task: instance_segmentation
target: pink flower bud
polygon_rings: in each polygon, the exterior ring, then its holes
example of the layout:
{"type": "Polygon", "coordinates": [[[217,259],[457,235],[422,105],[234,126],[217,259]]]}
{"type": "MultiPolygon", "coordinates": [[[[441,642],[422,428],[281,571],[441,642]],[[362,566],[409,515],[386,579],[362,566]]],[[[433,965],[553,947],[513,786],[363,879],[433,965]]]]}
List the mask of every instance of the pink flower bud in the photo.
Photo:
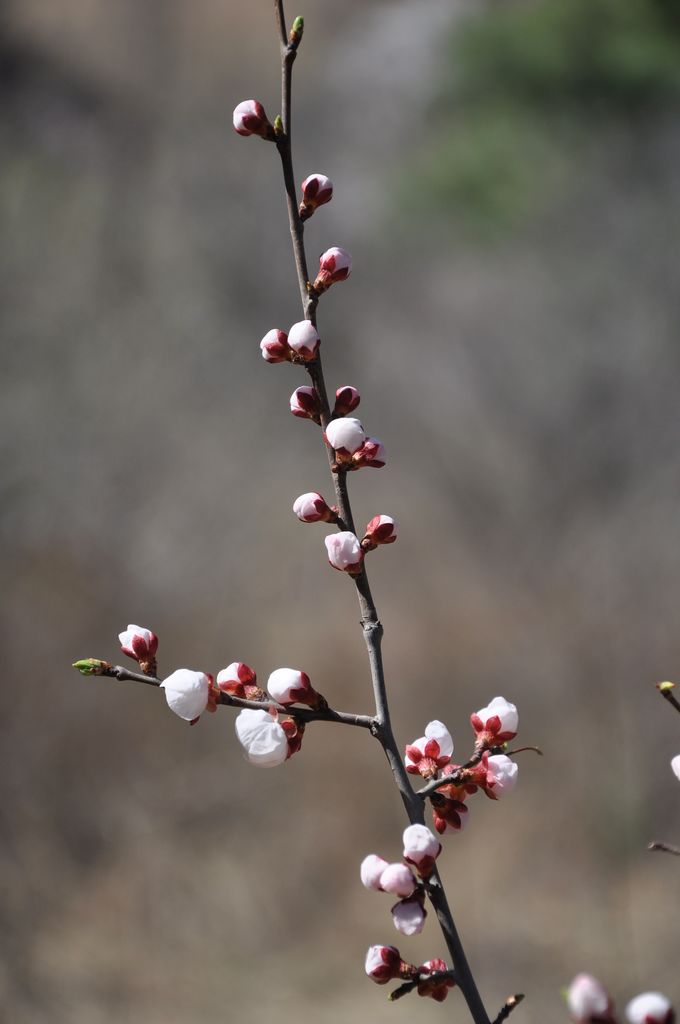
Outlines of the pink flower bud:
{"type": "Polygon", "coordinates": [[[267,690],[274,700],[283,705],[301,703],[313,706],[318,696],[314,690],[307,674],[298,670],[287,668],[280,668],[270,674],[267,686],[267,690]]]}
{"type": "Polygon", "coordinates": [[[272,329],[261,339],[260,346],[262,356],[268,363],[280,363],[286,361],[290,361],[292,354],[285,332],[277,329],[272,329]]]}
{"type": "Polygon", "coordinates": [[[289,756],[288,740],[286,732],[278,720],[277,716],[264,709],[243,709],[235,720],[235,728],[238,739],[244,750],[246,758],[251,764],[263,767],[271,767],[281,765],[289,756]]]}
{"type": "Polygon", "coordinates": [[[609,994],[599,981],[589,974],[581,973],[574,978],[567,991],[567,1003],[570,1015],[577,1024],[594,1024],[614,1021],[612,1004],[609,994]]]}
{"type": "Polygon", "coordinates": [[[216,678],[217,689],[235,697],[250,699],[261,699],[262,692],[257,685],[257,679],[255,671],[244,663],[234,662],[219,672],[216,678]]]}
{"type": "Polygon", "coordinates": [[[331,200],[333,193],[333,185],[329,178],[323,174],[315,173],[307,177],[301,185],[302,199],[299,208],[299,213],[302,220],[308,219],[318,207],[327,203],[331,200]]]}
{"type": "Polygon", "coordinates": [[[358,390],[352,386],[344,386],[336,390],[336,399],[333,411],[334,417],[342,417],[347,415],[359,406],[360,402],[360,395],[358,390]]]}
{"type": "Polygon", "coordinates": [[[371,550],[382,544],[389,544],[395,542],[397,537],[397,526],[396,522],[392,517],[385,515],[380,515],[373,518],[367,525],[365,535],[362,541],[362,547],[366,550],[371,550]]]}
{"type": "Polygon", "coordinates": [[[296,499],[293,506],[293,511],[300,521],[307,523],[311,523],[323,521],[328,522],[335,522],[337,519],[337,515],[327,504],[324,498],[317,492],[307,492],[296,499]]]}
{"type": "Polygon", "coordinates": [[[207,709],[211,688],[211,680],[207,675],[201,672],[183,668],[175,671],[159,685],[164,689],[168,706],[177,715],[184,720],[193,722],[207,709]]]}
{"type": "Polygon", "coordinates": [[[383,871],[380,877],[380,888],[384,891],[403,898],[411,896],[416,888],[416,882],[410,868],[406,865],[402,863],[393,863],[388,865],[383,871]]]}
{"type": "Polygon", "coordinates": [[[381,891],[380,880],[381,876],[384,870],[389,866],[387,861],[375,854],[370,854],[364,858],[361,864],[360,871],[360,875],[362,883],[368,890],[381,891]]]}
{"type": "Polygon", "coordinates": [[[404,849],[403,854],[405,860],[410,864],[414,865],[421,878],[428,878],[432,873],[435,862],[442,848],[441,844],[431,831],[426,825],[415,824],[407,827],[403,834],[404,849]]]}
{"type": "Polygon", "coordinates": [[[405,750],[405,762],[406,770],[411,774],[419,774],[426,779],[434,778],[438,770],[444,767],[450,760],[453,750],[453,741],[446,727],[439,720],[434,720],[427,725],[424,736],[408,745],[405,750]]]}
{"type": "MultiPolygon", "coordinates": [[[[436,1001],[441,1002],[445,1000],[448,994],[448,990],[456,985],[452,977],[451,978],[429,981],[425,979],[420,982],[417,989],[419,995],[431,997],[436,1001]]],[[[420,975],[436,972],[443,972],[448,970],[446,962],[438,957],[423,964],[419,969],[420,975]]]]}
{"type": "Polygon", "coordinates": [[[403,900],[394,905],[391,910],[394,926],[400,933],[406,936],[410,936],[421,933],[423,929],[426,917],[426,912],[421,902],[415,898],[411,900],[403,900]]]}
{"type": "Polygon", "coordinates": [[[318,424],[320,421],[320,408],[317,393],[313,387],[303,386],[296,389],[291,396],[290,401],[290,410],[293,415],[302,418],[309,418],[318,424]]]}
{"type": "Polygon", "coordinates": [[[375,945],[369,948],[366,956],[365,965],[366,974],[378,984],[384,984],[399,977],[402,963],[400,951],[392,946],[375,945]]]}
{"type": "Polygon", "coordinates": [[[352,261],[350,254],[345,250],[339,247],[332,247],[322,254],[320,258],[319,272],[314,282],[314,289],[320,293],[326,291],[332,284],[347,279],[351,273],[352,261]]]}
{"type": "Polygon", "coordinates": [[[445,833],[461,831],[466,826],[469,814],[469,809],[462,801],[446,798],[437,792],[432,794],[431,799],[433,814],[433,820],[436,832],[441,835],[445,833]]]}
{"type": "Polygon", "coordinates": [[[290,329],[288,335],[288,344],[295,354],[297,361],[306,362],[312,361],[315,357],[319,347],[320,339],[318,334],[313,324],[308,320],[304,320],[294,324],[290,329]]]}
{"type": "Polygon", "coordinates": [[[378,440],[374,438],[367,438],[362,447],[355,452],[353,459],[354,468],[358,469],[366,467],[377,468],[381,468],[385,465],[387,456],[384,445],[378,440]]]}
{"type": "Polygon", "coordinates": [[[352,532],[342,531],[324,538],[329,562],[333,568],[347,572],[351,575],[359,575],[362,570],[364,555],[358,540],[352,532]]]}
{"type": "Polygon", "coordinates": [[[471,723],[477,736],[477,744],[489,746],[499,745],[512,739],[516,736],[518,728],[518,714],[515,706],[502,697],[495,697],[489,705],[479,710],[471,716],[471,723]]]}
{"type": "Polygon", "coordinates": [[[366,437],[359,419],[351,417],[345,417],[329,421],[325,433],[328,444],[335,450],[338,460],[347,460],[364,444],[366,437]]]}
{"type": "Polygon", "coordinates": [[[257,135],[264,139],[273,140],[274,136],[274,130],[267,117],[264,108],[260,102],[255,100],[247,100],[238,104],[233,113],[233,125],[236,132],[242,136],[257,135]]]}
{"type": "Polygon", "coordinates": [[[140,626],[129,624],[126,630],[118,634],[122,652],[139,663],[144,673],[154,674],[156,669],[155,660],[158,644],[158,638],[152,631],[140,626]]]}
{"type": "Polygon", "coordinates": [[[680,781],[680,754],[672,758],[671,763],[671,767],[673,772],[680,781]]]}
{"type": "Polygon", "coordinates": [[[487,757],[485,762],[486,772],[486,778],[484,784],[484,790],[489,797],[496,799],[512,791],[516,787],[518,772],[518,765],[505,755],[493,755],[487,757]]]}
{"type": "Polygon", "coordinates": [[[658,992],[647,992],[639,995],[629,1002],[626,1008],[626,1016],[630,1024],[673,1024],[675,1017],[674,1009],[667,997],[658,992]]]}

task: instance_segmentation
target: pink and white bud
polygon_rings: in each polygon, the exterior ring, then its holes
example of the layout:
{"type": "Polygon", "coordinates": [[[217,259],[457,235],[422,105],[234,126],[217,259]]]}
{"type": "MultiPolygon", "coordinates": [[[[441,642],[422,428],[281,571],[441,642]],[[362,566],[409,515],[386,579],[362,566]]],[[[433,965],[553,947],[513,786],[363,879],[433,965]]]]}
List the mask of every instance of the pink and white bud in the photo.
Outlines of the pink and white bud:
{"type": "Polygon", "coordinates": [[[487,795],[494,800],[511,792],[516,786],[518,774],[518,765],[507,756],[502,754],[489,756],[485,761],[486,777],[484,784],[484,789],[487,795]]]}
{"type": "Polygon", "coordinates": [[[261,700],[264,695],[262,690],[258,687],[256,673],[246,663],[234,662],[219,672],[216,678],[216,685],[219,690],[232,696],[249,699],[261,700]]]}
{"type": "Polygon", "coordinates": [[[672,770],[676,777],[680,780],[680,754],[672,758],[670,763],[672,770]]]}
{"type": "Polygon", "coordinates": [[[391,908],[392,917],[395,928],[402,934],[406,936],[411,936],[422,932],[427,914],[421,902],[416,899],[400,901],[391,908]]]}
{"type": "Polygon", "coordinates": [[[267,686],[267,690],[274,700],[283,705],[299,703],[315,706],[318,699],[318,695],[312,686],[308,675],[301,671],[289,668],[280,668],[270,674],[267,686]]]}
{"type": "Polygon", "coordinates": [[[260,346],[262,356],[266,361],[273,364],[291,360],[292,353],[288,341],[287,335],[282,331],[278,329],[272,329],[261,339],[260,346]]]}
{"type": "Polygon", "coordinates": [[[381,891],[380,879],[384,870],[389,866],[387,861],[375,854],[370,854],[365,857],[360,866],[360,875],[362,883],[366,889],[377,891],[381,891]]]}
{"type": "MultiPolygon", "coordinates": [[[[448,994],[448,990],[456,985],[453,978],[446,978],[429,981],[425,978],[419,982],[417,989],[419,995],[431,997],[438,1002],[443,1002],[446,998],[448,994]]],[[[419,969],[420,974],[438,973],[448,971],[448,967],[445,961],[438,958],[434,958],[421,965],[419,969]]]]}
{"type": "Polygon", "coordinates": [[[344,571],[353,576],[359,575],[363,566],[364,553],[358,540],[354,534],[348,531],[341,531],[325,538],[328,560],[332,567],[340,571],[344,571]]]}
{"type": "Polygon", "coordinates": [[[300,217],[303,221],[312,216],[316,208],[327,203],[332,199],[333,191],[333,184],[327,176],[317,173],[313,173],[304,180],[301,187],[302,199],[299,208],[300,217]]]}
{"type": "Polygon", "coordinates": [[[377,945],[369,947],[365,961],[365,970],[367,975],[378,984],[384,984],[399,977],[402,964],[401,955],[398,949],[392,946],[377,945]]]}
{"type": "Polygon", "coordinates": [[[358,469],[367,467],[374,468],[381,468],[386,464],[387,456],[384,445],[378,439],[372,438],[367,438],[362,447],[355,452],[352,460],[353,464],[353,468],[358,469]]]}
{"type": "Polygon", "coordinates": [[[314,388],[309,386],[303,386],[296,389],[290,397],[290,410],[293,415],[302,418],[307,418],[317,423],[320,423],[320,409],[318,397],[314,388]]]}
{"type": "Polygon", "coordinates": [[[252,764],[262,767],[273,767],[282,764],[289,756],[288,737],[276,715],[265,709],[243,709],[235,720],[236,735],[244,750],[246,759],[252,764]]]}
{"type": "Polygon", "coordinates": [[[613,1022],[613,1005],[609,994],[602,984],[594,977],[586,973],[581,973],[573,979],[567,990],[567,1006],[572,1019],[578,1024],[596,1024],[608,1022],[613,1022]]]}
{"type": "Polygon", "coordinates": [[[139,663],[145,673],[155,673],[155,657],[158,645],[158,638],[152,631],[140,626],[129,624],[126,630],[119,634],[119,640],[122,652],[139,663]]]}
{"type": "Polygon", "coordinates": [[[354,386],[344,386],[336,390],[336,398],[333,413],[334,417],[342,417],[346,416],[360,405],[360,393],[354,386]]]}
{"type": "Polygon", "coordinates": [[[288,343],[298,361],[309,362],[315,358],[320,344],[320,339],[315,327],[309,320],[304,320],[294,324],[290,329],[288,335],[288,343]]]}
{"type": "Polygon", "coordinates": [[[332,284],[347,279],[351,274],[352,260],[350,254],[345,250],[339,247],[332,247],[320,256],[319,272],[314,282],[314,289],[320,293],[326,291],[332,284]]]}
{"type": "Polygon", "coordinates": [[[411,774],[419,774],[426,779],[434,778],[438,770],[444,767],[450,760],[454,748],[451,736],[444,724],[436,719],[428,724],[425,730],[425,735],[405,747],[405,762],[406,770],[411,774]]]}
{"type": "Polygon", "coordinates": [[[435,862],[442,848],[441,844],[429,828],[425,825],[415,824],[407,827],[403,834],[404,849],[403,854],[405,860],[410,864],[414,865],[421,878],[428,878],[432,873],[435,862]]]}
{"type": "Polygon", "coordinates": [[[365,534],[362,540],[362,547],[366,550],[371,550],[380,545],[394,543],[397,538],[397,523],[392,517],[385,515],[380,515],[374,517],[367,525],[365,534]]]}
{"type": "Polygon", "coordinates": [[[323,497],[317,492],[307,492],[296,499],[293,505],[293,511],[300,521],[306,523],[313,523],[322,521],[327,522],[337,522],[337,514],[328,505],[323,497]]]}
{"type": "Polygon", "coordinates": [[[416,888],[417,884],[409,867],[402,863],[393,863],[388,865],[383,871],[380,877],[380,889],[384,891],[403,898],[411,896],[416,888]]]}
{"type": "Polygon", "coordinates": [[[325,437],[329,445],[334,449],[339,460],[348,458],[363,446],[366,436],[361,423],[358,419],[351,417],[344,417],[330,421],[326,428],[325,437]]]}
{"type": "Polygon", "coordinates": [[[164,689],[167,703],[170,709],[181,718],[192,723],[207,709],[211,688],[211,681],[208,675],[201,672],[183,668],[177,670],[161,682],[160,686],[164,689]]]}
{"type": "Polygon", "coordinates": [[[666,996],[658,992],[647,992],[639,995],[629,1002],[626,1008],[626,1017],[630,1024],[672,1024],[675,1020],[675,1013],[671,1003],[666,996]]]}
{"type": "Polygon", "coordinates": [[[246,100],[238,104],[233,113],[233,125],[236,132],[243,136],[257,135],[265,139],[273,140],[274,136],[274,130],[267,117],[264,108],[260,102],[255,100],[246,100]]]}
{"type": "Polygon", "coordinates": [[[479,710],[471,716],[471,723],[477,736],[477,744],[488,746],[499,745],[512,739],[516,736],[518,728],[518,713],[515,705],[510,703],[504,697],[495,697],[489,705],[479,710]]]}
{"type": "Polygon", "coordinates": [[[442,797],[438,792],[432,794],[431,799],[433,814],[433,822],[437,833],[441,835],[446,833],[462,831],[468,823],[469,809],[463,801],[442,797]]]}

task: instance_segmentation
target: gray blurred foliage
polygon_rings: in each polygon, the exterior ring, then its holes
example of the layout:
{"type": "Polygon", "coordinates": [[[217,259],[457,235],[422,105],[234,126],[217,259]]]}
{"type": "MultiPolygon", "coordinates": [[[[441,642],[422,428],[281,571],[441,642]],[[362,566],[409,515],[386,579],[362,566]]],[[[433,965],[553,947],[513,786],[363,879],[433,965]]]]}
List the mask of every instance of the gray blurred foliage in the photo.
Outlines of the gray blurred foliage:
{"type": "MultiPolygon", "coordinates": [[[[153,627],[161,637],[161,671],[184,665],[212,671],[243,658],[263,676],[281,664],[300,666],[341,709],[370,710],[367,670],[351,587],[325,564],[321,528],[301,528],[288,509],[298,492],[330,488],[315,430],[286,412],[298,372],[262,364],[257,343],[266,330],[299,317],[276,154],[231,132],[230,109],[249,94],[277,113],[278,69],[270,6],[222,0],[15,1],[0,8],[2,274],[2,517],[6,699],[2,716],[0,998],[13,1024],[207,1024],[228,1019],[398,1022],[457,1013],[454,1001],[389,1004],[361,973],[365,948],[374,941],[394,941],[387,902],[360,889],[356,866],[365,851],[396,858],[404,819],[378,751],[362,732],[321,726],[308,731],[303,752],[278,772],[262,773],[243,764],[225,711],[188,730],[145,688],[80,678],[68,666],[78,656],[116,657],[116,633],[130,621],[153,627]]],[[[521,738],[544,747],[544,760],[522,755],[520,787],[506,803],[474,802],[467,833],[447,840],[442,868],[488,1005],[525,990],[524,1021],[564,1020],[558,989],[582,968],[598,974],[624,1000],[644,988],[660,988],[677,1000],[676,864],[644,853],[648,838],[679,839],[678,790],[667,762],[680,748],[680,729],[652,683],[675,674],[680,652],[679,379],[677,16],[673,7],[641,0],[475,5],[320,0],[304,12],[308,29],[296,71],[296,169],[331,174],[337,195],[307,228],[311,255],[338,243],[355,254],[355,275],[324,298],[320,322],[329,381],[361,387],[364,425],[388,445],[389,465],[352,480],[358,520],[391,512],[402,525],[398,544],[371,557],[399,738],[412,740],[431,716],[447,721],[462,757],[470,747],[469,712],[500,692],[521,706],[521,738]],[[600,103],[588,90],[610,32],[591,29],[618,16],[626,84],[600,103]]],[[[432,922],[422,938],[398,943],[414,959],[444,952],[432,922]]]]}

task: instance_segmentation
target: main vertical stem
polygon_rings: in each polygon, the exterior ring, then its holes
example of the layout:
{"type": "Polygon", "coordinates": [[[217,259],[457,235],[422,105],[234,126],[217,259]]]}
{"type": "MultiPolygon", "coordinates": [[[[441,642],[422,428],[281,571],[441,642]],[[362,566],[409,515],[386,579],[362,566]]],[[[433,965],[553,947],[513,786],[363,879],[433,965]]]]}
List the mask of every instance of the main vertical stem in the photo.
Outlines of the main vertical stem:
{"type": "MultiPolygon", "coordinates": [[[[375,734],[384,750],[408,817],[411,824],[424,824],[424,804],[413,790],[392,730],[381,649],[383,630],[371,592],[365,567],[355,581],[361,613],[361,623],[367,648],[375,701],[377,726],[375,734]]],[[[281,160],[288,207],[289,223],[304,318],[316,325],[318,297],[310,285],[304,243],[304,225],[299,215],[292,159],[291,133],[292,129],[291,105],[292,67],[296,57],[297,46],[289,42],[282,0],[273,0],[281,50],[281,113],[283,132],[276,142],[281,160]]],[[[438,871],[436,870],[425,885],[428,897],[434,908],[457,975],[458,983],[475,1024],[491,1024],[462,946],[438,871]]],[[[334,468],[333,452],[328,451],[338,508],[346,529],[356,533],[347,487],[347,473],[334,468]]],[[[320,354],[307,368],[319,399],[321,426],[325,429],[331,416],[320,354]]]]}

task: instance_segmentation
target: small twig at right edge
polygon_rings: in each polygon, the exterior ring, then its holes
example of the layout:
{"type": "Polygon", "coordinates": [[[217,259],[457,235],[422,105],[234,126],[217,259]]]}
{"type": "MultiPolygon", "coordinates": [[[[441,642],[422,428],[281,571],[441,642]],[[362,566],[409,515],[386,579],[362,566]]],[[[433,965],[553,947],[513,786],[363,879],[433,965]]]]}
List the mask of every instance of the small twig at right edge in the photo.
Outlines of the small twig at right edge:
{"type": "Polygon", "coordinates": [[[508,998],[492,1023],[493,1024],[500,1024],[507,1019],[512,1012],[524,999],[524,994],[516,994],[508,998]]]}
{"type": "Polygon", "coordinates": [[[675,846],[662,841],[654,841],[649,843],[647,849],[651,851],[658,851],[668,853],[676,856],[680,856],[680,847],[675,846]]]}

